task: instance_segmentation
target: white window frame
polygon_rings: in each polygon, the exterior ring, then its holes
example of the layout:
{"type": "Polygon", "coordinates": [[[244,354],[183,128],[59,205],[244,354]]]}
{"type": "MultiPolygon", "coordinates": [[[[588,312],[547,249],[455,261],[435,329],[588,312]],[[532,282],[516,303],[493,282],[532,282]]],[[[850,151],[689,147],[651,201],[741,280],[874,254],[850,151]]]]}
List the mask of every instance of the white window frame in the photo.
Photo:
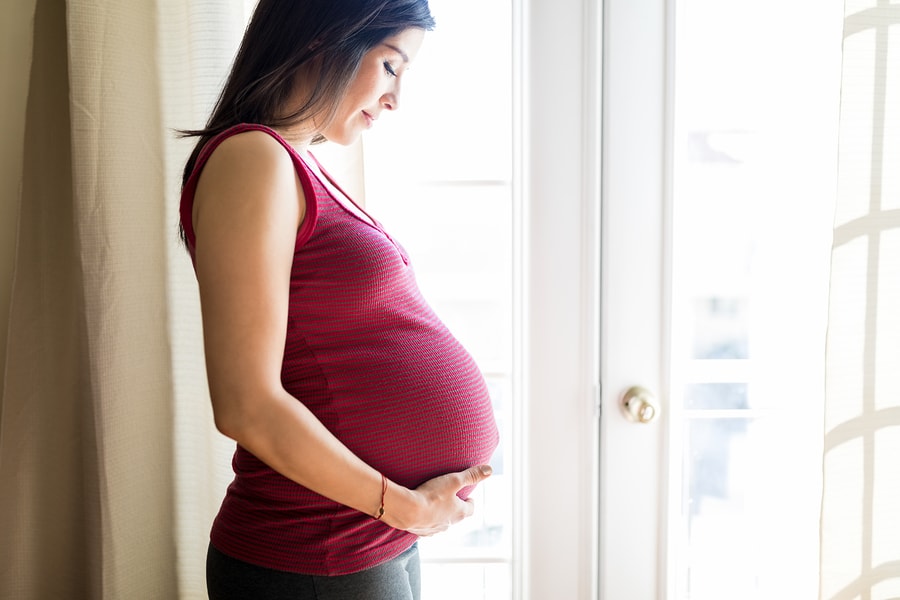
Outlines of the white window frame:
{"type": "Polygon", "coordinates": [[[525,471],[519,476],[523,504],[520,545],[522,554],[515,598],[598,598],[599,426],[600,173],[603,21],[603,3],[593,0],[524,0],[519,6],[517,46],[520,113],[515,175],[521,195],[522,266],[522,361],[524,409],[521,456],[525,471]]]}

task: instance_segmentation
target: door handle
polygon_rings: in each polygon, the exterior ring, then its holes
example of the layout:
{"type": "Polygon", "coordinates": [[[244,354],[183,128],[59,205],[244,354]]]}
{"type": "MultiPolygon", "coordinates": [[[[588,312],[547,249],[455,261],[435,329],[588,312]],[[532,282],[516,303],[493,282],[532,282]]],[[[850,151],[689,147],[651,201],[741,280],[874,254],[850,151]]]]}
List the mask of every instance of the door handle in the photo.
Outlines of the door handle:
{"type": "Polygon", "coordinates": [[[649,423],[655,419],[659,412],[659,409],[654,395],[648,390],[639,386],[634,386],[627,389],[622,398],[621,405],[623,411],[626,417],[631,420],[638,423],[649,423]]]}

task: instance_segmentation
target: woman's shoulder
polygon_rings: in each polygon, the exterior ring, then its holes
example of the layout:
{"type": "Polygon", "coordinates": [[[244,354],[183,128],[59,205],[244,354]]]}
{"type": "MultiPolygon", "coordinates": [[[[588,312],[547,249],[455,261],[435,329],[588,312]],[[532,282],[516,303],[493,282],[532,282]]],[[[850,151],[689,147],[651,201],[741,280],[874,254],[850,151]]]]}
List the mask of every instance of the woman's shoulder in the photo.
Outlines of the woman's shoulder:
{"type": "Polygon", "coordinates": [[[234,126],[212,138],[203,148],[182,191],[180,215],[189,247],[195,246],[196,234],[195,230],[200,214],[211,207],[220,212],[239,212],[240,206],[251,205],[257,210],[273,210],[279,220],[285,224],[295,222],[303,224],[308,238],[314,226],[317,212],[313,193],[309,190],[309,175],[303,172],[296,162],[295,154],[287,142],[272,130],[263,126],[234,126]]]}
{"type": "Polygon", "coordinates": [[[211,148],[210,159],[215,155],[219,156],[220,161],[225,160],[243,162],[248,160],[259,161],[273,161],[292,164],[291,150],[285,141],[272,130],[261,126],[255,127],[245,127],[239,129],[235,128],[228,130],[213,140],[214,147],[211,148]]]}
{"type": "Polygon", "coordinates": [[[280,140],[261,128],[231,133],[216,141],[199,176],[194,202],[194,220],[208,198],[219,210],[250,203],[260,210],[275,209],[288,211],[292,216],[299,208],[301,219],[305,209],[305,195],[290,151],[280,140]]]}
{"type": "Polygon", "coordinates": [[[246,180],[255,180],[266,179],[276,176],[294,178],[295,167],[290,148],[271,130],[256,128],[231,132],[216,141],[215,146],[211,148],[204,169],[226,179],[239,178],[246,180]]]}

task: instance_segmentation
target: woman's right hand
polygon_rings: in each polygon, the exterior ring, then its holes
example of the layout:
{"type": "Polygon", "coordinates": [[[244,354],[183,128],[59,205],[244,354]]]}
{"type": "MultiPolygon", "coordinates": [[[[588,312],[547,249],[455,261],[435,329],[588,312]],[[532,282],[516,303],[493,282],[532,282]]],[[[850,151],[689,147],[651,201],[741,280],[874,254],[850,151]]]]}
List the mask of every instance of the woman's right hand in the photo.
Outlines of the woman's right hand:
{"type": "Polygon", "coordinates": [[[472,515],[474,511],[474,501],[470,499],[463,500],[457,494],[461,489],[473,487],[491,475],[493,469],[488,465],[479,465],[462,471],[443,475],[427,481],[412,491],[390,483],[385,499],[385,513],[383,519],[390,526],[421,536],[429,536],[445,531],[452,525],[472,515]]]}

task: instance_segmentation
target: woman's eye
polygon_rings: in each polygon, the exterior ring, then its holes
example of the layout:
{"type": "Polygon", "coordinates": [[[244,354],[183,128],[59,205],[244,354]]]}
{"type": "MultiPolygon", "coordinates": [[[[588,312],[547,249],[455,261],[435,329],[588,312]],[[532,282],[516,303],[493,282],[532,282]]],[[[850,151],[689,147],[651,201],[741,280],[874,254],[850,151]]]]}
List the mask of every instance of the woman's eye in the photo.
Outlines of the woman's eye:
{"type": "Polygon", "coordinates": [[[386,60],[383,64],[383,65],[387,73],[393,77],[397,77],[397,74],[390,63],[386,60]]]}

